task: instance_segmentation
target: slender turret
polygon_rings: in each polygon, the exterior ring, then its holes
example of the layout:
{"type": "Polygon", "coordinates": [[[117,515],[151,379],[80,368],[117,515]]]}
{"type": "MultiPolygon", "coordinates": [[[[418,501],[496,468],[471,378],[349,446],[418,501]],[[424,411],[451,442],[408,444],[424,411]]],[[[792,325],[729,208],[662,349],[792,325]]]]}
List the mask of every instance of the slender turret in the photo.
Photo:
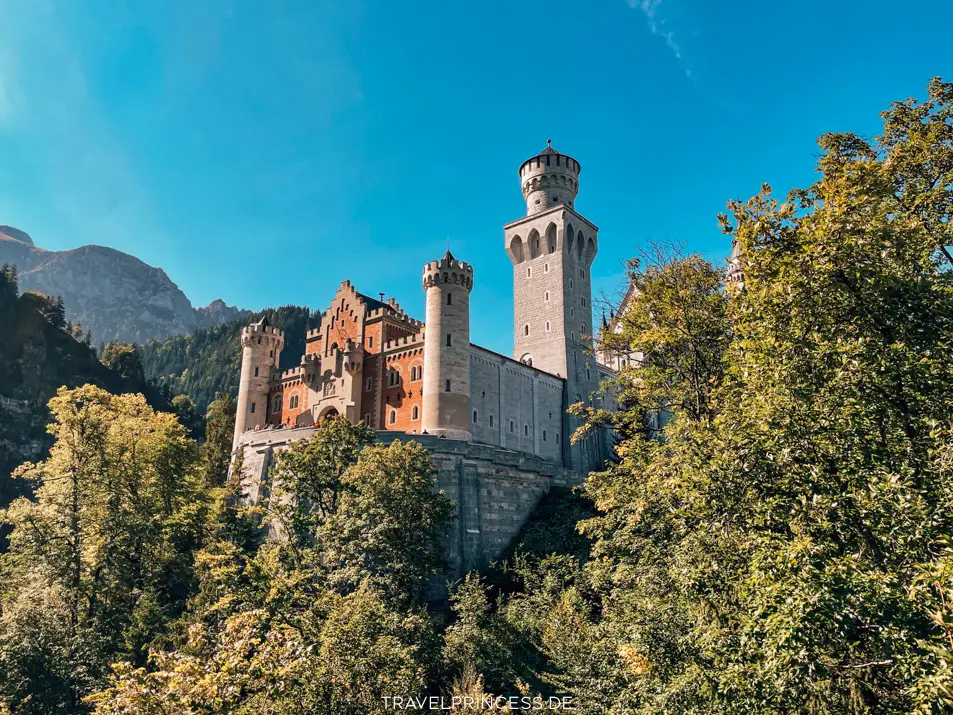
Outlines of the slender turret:
{"type": "Polygon", "coordinates": [[[239,437],[248,429],[265,424],[267,417],[269,383],[272,377],[272,372],[277,369],[279,358],[284,342],[283,331],[270,325],[267,318],[243,328],[241,335],[242,363],[236,409],[236,417],[233,448],[237,446],[239,437]]]}
{"type": "Polygon", "coordinates": [[[426,315],[422,407],[422,430],[432,434],[442,435],[449,439],[470,440],[470,365],[469,298],[473,283],[473,268],[468,264],[456,260],[448,250],[442,259],[425,264],[423,271],[423,286],[426,292],[426,315]]]}

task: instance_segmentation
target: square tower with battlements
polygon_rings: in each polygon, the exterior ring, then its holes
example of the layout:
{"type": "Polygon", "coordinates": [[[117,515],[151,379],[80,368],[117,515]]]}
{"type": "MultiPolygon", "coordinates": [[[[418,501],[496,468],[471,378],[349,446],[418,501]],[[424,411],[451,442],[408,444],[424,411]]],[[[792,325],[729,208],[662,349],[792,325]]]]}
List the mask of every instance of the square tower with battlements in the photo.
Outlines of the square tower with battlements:
{"type": "MultiPolygon", "coordinates": [[[[505,247],[513,266],[514,294],[514,359],[563,378],[566,382],[566,406],[579,402],[588,403],[599,386],[599,376],[591,349],[593,336],[590,269],[598,249],[598,228],[575,210],[574,204],[579,188],[580,164],[570,156],[558,153],[549,143],[541,153],[522,163],[519,174],[527,209],[525,217],[504,226],[505,247]]],[[[588,440],[571,447],[568,439],[577,424],[570,418],[566,423],[564,459],[575,469],[588,469],[602,460],[602,446],[588,440]]]]}

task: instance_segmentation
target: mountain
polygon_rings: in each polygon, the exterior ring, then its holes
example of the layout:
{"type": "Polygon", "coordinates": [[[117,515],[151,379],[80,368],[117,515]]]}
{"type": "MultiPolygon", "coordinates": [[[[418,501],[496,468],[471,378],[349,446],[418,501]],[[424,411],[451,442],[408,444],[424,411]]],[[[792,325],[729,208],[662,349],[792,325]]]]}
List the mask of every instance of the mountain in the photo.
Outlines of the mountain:
{"type": "Polygon", "coordinates": [[[29,291],[19,295],[16,274],[3,267],[0,271],[0,324],[4,329],[4,337],[0,342],[0,507],[5,506],[12,498],[29,490],[30,484],[8,478],[11,471],[24,461],[43,459],[52,441],[45,428],[50,418],[47,402],[60,386],[75,387],[87,384],[95,384],[113,393],[142,392],[153,407],[167,411],[173,410],[167,397],[160,389],[147,383],[141,376],[127,377],[103,365],[89,345],[75,339],[68,331],[58,302],[29,291]]]}
{"type": "Polygon", "coordinates": [[[305,336],[307,328],[314,327],[320,318],[305,307],[286,306],[243,316],[227,323],[159,341],[149,341],[140,347],[143,369],[147,379],[169,387],[172,394],[183,394],[192,399],[199,414],[203,414],[218,392],[228,392],[234,397],[237,392],[241,359],[240,334],[243,327],[266,316],[273,326],[284,330],[285,344],[280,357],[280,368],[286,369],[296,366],[305,351],[305,336]]]}
{"type": "Polygon", "coordinates": [[[97,343],[113,340],[136,343],[190,332],[240,318],[250,312],[231,307],[219,299],[204,308],[194,308],[188,298],[162,269],[153,267],[126,253],[102,246],[88,245],[65,251],[48,251],[36,246],[27,233],[8,226],[0,226],[0,262],[18,267],[20,289],[63,298],[68,319],[90,331],[97,343]]]}

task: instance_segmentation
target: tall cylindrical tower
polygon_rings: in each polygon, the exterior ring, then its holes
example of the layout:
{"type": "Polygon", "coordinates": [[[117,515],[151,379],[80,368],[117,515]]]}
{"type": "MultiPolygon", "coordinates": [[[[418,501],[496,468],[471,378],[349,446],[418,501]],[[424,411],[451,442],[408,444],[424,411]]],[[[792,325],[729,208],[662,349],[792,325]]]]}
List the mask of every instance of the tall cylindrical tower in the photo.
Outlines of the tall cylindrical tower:
{"type": "Polygon", "coordinates": [[[473,268],[468,264],[456,260],[448,250],[442,259],[425,264],[423,272],[423,286],[426,292],[426,314],[422,406],[422,430],[432,434],[442,435],[449,439],[470,440],[470,365],[469,298],[473,283],[473,268]]]}
{"type": "Polygon", "coordinates": [[[547,141],[547,146],[541,153],[525,161],[520,167],[519,172],[523,194],[527,205],[527,216],[532,216],[558,205],[565,205],[572,209],[579,187],[579,176],[581,169],[579,162],[567,155],[561,154],[552,148],[551,141],[547,141]]]}
{"type": "Polygon", "coordinates": [[[246,430],[264,424],[267,417],[269,383],[274,369],[278,367],[280,354],[284,342],[283,331],[270,325],[266,317],[244,328],[241,333],[242,361],[236,408],[236,418],[233,442],[233,450],[237,445],[239,438],[246,430]]]}

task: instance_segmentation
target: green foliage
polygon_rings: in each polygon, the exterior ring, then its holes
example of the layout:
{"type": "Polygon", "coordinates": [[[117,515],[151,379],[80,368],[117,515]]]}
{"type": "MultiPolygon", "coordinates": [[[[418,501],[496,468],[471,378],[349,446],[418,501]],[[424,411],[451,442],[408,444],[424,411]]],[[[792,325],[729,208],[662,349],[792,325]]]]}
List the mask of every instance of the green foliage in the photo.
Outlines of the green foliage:
{"type": "Polygon", "coordinates": [[[27,459],[40,460],[52,443],[46,427],[51,417],[47,404],[61,385],[72,388],[87,384],[99,385],[113,393],[138,392],[145,394],[150,404],[159,409],[169,409],[168,401],[141,379],[127,378],[103,366],[87,343],[80,342],[70,335],[65,324],[57,325],[50,321],[50,312],[59,310],[59,302],[34,293],[17,296],[16,272],[9,267],[0,269],[0,322],[4,329],[4,339],[0,341],[0,507],[17,496],[29,493],[29,484],[24,481],[15,482],[8,477],[15,467],[27,459]]]}
{"type": "Polygon", "coordinates": [[[382,593],[389,601],[402,606],[418,602],[425,594],[429,579],[439,574],[444,564],[442,540],[453,517],[453,506],[443,493],[435,493],[436,484],[429,453],[419,443],[395,441],[388,446],[372,445],[362,450],[356,463],[343,474],[337,509],[330,514],[321,526],[319,536],[325,550],[324,557],[331,570],[332,581],[340,586],[367,585],[382,593]]]}
{"type": "Polygon", "coordinates": [[[101,361],[108,368],[117,372],[124,378],[145,382],[142,361],[139,351],[136,346],[113,341],[109,341],[102,352],[101,361]]]}
{"type": "Polygon", "coordinates": [[[270,503],[271,518],[296,547],[314,546],[319,526],[337,509],[339,497],[344,489],[344,473],[357,462],[362,449],[373,441],[375,432],[363,424],[351,425],[345,417],[338,415],[325,420],[321,430],[309,441],[299,441],[277,455],[274,470],[275,491],[270,503]]]}
{"type": "Polygon", "coordinates": [[[645,269],[634,263],[636,288],[618,335],[606,337],[614,351],[643,355],[643,367],[622,372],[617,386],[623,405],[618,463],[589,478],[584,489],[601,513],[579,526],[595,542],[585,563],[550,558],[525,571],[526,589],[509,597],[497,610],[537,644],[543,682],[575,697],[577,707],[592,713],[859,713],[944,712],[952,708],[949,622],[951,499],[949,457],[953,448],[953,287],[945,253],[953,193],[953,85],[933,82],[928,102],[897,104],[884,114],[884,132],[874,145],[850,134],[821,138],[820,180],[779,203],[767,189],[748,202],[732,202],[724,224],[741,246],[744,285],[723,290],[720,273],[696,258],[671,257],[645,269]],[[641,427],[653,410],[672,413],[659,432],[641,427]]]}
{"type": "Polygon", "coordinates": [[[211,403],[205,417],[205,441],[202,447],[202,458],[206,484],[215,487],[225,484],[231,460],[235,421],[235,403],[228,394],[221,394],[211,403]]]}
{"type": "Polygon", "coordinates": [[[425,590],[441,563],[439,544],[453,510],[445,497],[435,491],[429,454],[417,444],[368,445],[372,433],[341,418],[329,421],[308,446],[301,445],[281,458],[279,467],[289,483],[270,497],[269,516],[274,530],[291,536],[261,543],[255,539],[258,514],[241,507],[242,459],[237,457],[216,519],[218,539],[195,554],[197,587],[170,647],[154,649],[150,664],[121,663],[115,667],[110,686],[87,700],[99,714],[172,712],[361,714],[385,712],[384,695],[423,695],[438,679],[440,645],[435,621],[422,606],[425,590]]]}
{"type": "Polygon", "coordinates": [[[194,450],[174,415],[152,411],[140,395],[115,396],[89,385],[73,390],[61,389],[49,404],[55,420],[49,430],[56,440],[46,461],[22,465],[16,476],[36,482],[35,501],[19,498],[3,514],[4,521],[12,526],[9,551],[0,560],[3,576],[0,658],[7,676],[0,683],[0,697],[20,713],[75,713],[82,697],[103,677],[110,661],[118,656],[142,663],[151,643],[183,609],[192,588],[192,553],[202,541],[208,503],[201,492],[193,458],[194,450]]]}
{"type": "Polygon", "coordinates": [[[305,336],[307,330],[317,318],[308,308],[293,306],[285,306],[279,308],[266,310],[248,317],[211,328],[199,330],[192,334],[169,338],[163,341],[151,341],[140,347],[145,375],[149,379],[170,387],[173,394],[183,394],[192,399],[200,413],[204,413],[217,395],[226,393],[234,397],[237,393],[241,359],[240,337],[241,329],[265,316],[272,325],[284,331],[285,345],[280,357],[280,369],[286,369],[296,366],[305,352],[305,336]]]}

